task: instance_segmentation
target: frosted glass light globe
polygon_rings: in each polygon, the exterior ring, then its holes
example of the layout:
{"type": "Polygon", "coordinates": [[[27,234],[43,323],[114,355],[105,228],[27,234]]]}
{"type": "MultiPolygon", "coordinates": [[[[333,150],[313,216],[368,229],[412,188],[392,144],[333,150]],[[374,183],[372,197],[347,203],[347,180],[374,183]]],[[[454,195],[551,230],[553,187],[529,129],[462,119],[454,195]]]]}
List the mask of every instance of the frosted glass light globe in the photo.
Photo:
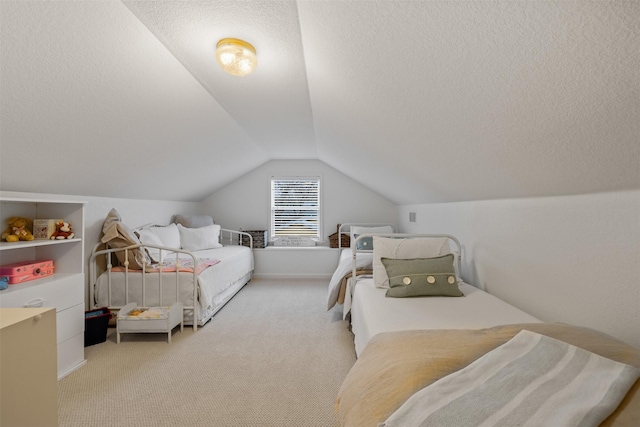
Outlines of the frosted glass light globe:
{"type": "Polygon", "coordinates": [[[216,57],[218,62],[224,71],[232,75],[239,76],[245,76],[254,71],[257,66],[257,58],[255,48],[250,44],[238,39],[226,38],[219,41],[216,48],[216,57]]]}

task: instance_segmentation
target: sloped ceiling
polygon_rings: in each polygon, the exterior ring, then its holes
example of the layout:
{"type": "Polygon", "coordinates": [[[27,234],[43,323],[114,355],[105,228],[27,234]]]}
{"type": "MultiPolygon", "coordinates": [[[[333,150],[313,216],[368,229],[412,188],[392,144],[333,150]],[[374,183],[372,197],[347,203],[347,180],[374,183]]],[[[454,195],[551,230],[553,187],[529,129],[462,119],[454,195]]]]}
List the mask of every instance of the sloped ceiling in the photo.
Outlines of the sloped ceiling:
{"type": "Polygon", "coordinates": [[[577,194],[640,188],[640,1],[253,1],[4,1],[0,2],[1,36],[1,69],[0,186],[2,190],[170,200],[199,200],[267,161],[275,159],[319,159],[398,204],[577,194]],[[241,78],[225,75],[216,64],[214,50],[217,40],[235,36],[255,45],[260,65],[252,75],[241,78]]]}

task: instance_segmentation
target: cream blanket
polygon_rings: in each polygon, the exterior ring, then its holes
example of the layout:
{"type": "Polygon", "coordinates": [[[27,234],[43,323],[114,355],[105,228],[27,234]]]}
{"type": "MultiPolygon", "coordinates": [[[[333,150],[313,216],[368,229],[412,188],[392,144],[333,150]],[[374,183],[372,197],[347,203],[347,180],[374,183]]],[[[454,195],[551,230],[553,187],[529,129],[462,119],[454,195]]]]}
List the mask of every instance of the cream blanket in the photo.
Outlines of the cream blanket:
{"type": "MultiPolygon", "coordinates": [[[[640,350],[604,334],[585,328],[553,323],[507,325],[477,330],[428,330],[381,333],[372,338],[345,379],[339,392],[336,408],[339,425],[371,427],[383,422],[415,393],[440,379],[469,365],[477,359],[507,342],[523,329],[554,338],[610,359],[640,368],[640,350]]],[[[640,381],[636,381],[618,407],[601,425],[606,426],[637,427],[640,419],[640,381]]]]}

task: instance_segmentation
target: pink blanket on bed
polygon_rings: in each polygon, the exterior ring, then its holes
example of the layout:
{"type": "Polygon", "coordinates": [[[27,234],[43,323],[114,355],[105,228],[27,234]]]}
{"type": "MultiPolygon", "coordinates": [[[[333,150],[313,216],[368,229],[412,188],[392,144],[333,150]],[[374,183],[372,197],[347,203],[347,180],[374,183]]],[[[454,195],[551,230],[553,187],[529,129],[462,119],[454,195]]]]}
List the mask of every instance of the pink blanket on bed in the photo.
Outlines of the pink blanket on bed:
{"type": "MultiPolygon", "coordinates": [[[[163,260],[162,264],[146,265],[146,272],[194,272],[193,263],[193,259],[170,259],[168,260],[163,260]]],[[[196,272],[199,275],[203,270],[220,262],[220,260],[209,258],[202,258],[198,260],[196,272]]],[[[112,268],[111,272],[124,272],[126,269],[122,266],[117,266],[112,268]]],[[[129,269],[129,272],[141,272],[141,270],[137,270],[129,269]]]]}

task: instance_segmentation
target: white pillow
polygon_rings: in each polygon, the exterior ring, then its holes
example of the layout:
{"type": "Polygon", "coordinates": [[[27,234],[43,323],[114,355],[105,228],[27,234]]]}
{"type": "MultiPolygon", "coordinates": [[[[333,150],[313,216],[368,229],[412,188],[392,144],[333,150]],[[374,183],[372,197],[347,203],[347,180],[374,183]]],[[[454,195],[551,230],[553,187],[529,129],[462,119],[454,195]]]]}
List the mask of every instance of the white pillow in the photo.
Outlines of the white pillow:
{"type": "Polygon", "coordinates": [[[181,245],[184,250],[193,251],[208,249],[219,248],[223,246],[219,242],[220,229],[222,228],[216,224],[198,228],[188,228],[178,224],[177,226],[180,236],[181,245]]]}
{"type": "MultiPolygon", "coordinates": [[[[139,238],[141,243],[146,245],[149,244],[149,245],[164,246],[158,235],[153,232],[150,228],[144,228],[137,231],[139,238]]],[[[150,248],[146,248],[148,254],[153,262],[159,262],[160,254],[160,249],[150,248]]],[[[163,254],[164,258],[168,254],[166,250],[163,254]]]]}
{"type": "Polygon", "coordinates": [[[374,283],[377,288],[389,288],[389,279],[385,268],[380,258],[399,259],[429,258],[441,256],[451,253],[447,238],[414,238],[398,239],[373,236],[373,277],[374,283]]]}
{"type": "Polygon", "coordinates": [[[352,248],[355,244],[355,240],[358,235],[365,234],[380,234],[393,233],[394,231],[392,226],[378,226],[374,227],[356,226],[350,226],[350,239],[351,237],[350,243],[352,248]]]}
{"type": "Polygon", "coordinates": [[[188,228],[197,228],[215,224],[213,217],[206,215],[184,215],[176,214],[174,222],[176,224],[180,224],[188,228]]]}
{"type": "Polygon", "coordinates": [[[181,246],[180,234],[178,230],[177,225],[173,223],[167,226],[160,226],[148,227],[147,230],[151,230],[154,234],[155,233],[162,243],[162,246],[179,249],[181,246]]]}

